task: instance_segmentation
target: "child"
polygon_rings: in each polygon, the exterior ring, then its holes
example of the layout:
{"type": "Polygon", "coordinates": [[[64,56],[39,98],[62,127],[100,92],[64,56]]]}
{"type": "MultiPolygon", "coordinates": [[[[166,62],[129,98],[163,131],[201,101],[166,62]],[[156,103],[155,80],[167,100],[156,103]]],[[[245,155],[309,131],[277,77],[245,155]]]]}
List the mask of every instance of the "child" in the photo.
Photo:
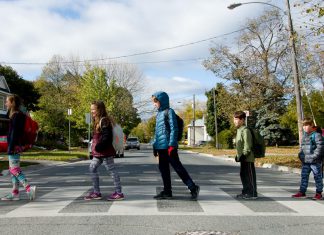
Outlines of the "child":
{"type": "Polygon", "coordinates": [[[234,124],[237,129],[236,141],[236,145],[237,155],[235,159],[238,162],[240,162],[240,175],[241,181],[243,186],[242,193],[235,196],[240,199],[247,199],[245,200],[253,199],[257,199],[257,195],[256,174],[254,162],[255,161],[254,154],[252,150],[252,135],[249,129],[245,125],[246,114],[242,111],[238,111],[234,113],[234,124]]]}
{"type": "Polygon", "coordinates": [[[171,182],[170,169],[170,164],[172,166],[182,180],[184,184],[188,187],[191,193],[191,200],[197,200],[199,193],[200,187],[195,184],[184,167],[180,161],[177,150],[178,146],[177,138],[178,130],[176,118],[174,110],[169,107],[169,96],[164,92],[160,91],[152,95],[152,99],[154,106],[158,109],[158,113],[156,117],[156,121],[155,136],[153,143],[153,153],[155,157],[159,156],[159,170],[160,170],[164,186],[164,190],[162,191],[153,198],[158,199],[167,199],[172,198],[171,182]],[[166,114],[165,112],[168,108],[167,117],[169,118],[165,118],[166,114]],[[169,121],[168,125],[167,126],[166,121],[169,121]]]}
{"type": "Polygon", "coordinates": [[[120,178],[116,170],[114,162],[114,157],[116,154],[116,152],[112,145],[113,135],[113,128],[114,122],[112,118],[108,115],[106,110],[105,105],[102,101],[94,101],[91,105],[91,111],[93,122],[93,140],[91,149],[93,158],[92,159],[89,168],[93,184],[93,190],[88,195],[84,197],[84,200],[98,200],[102,199],[99,184],[99,176],[97,170],[100,165],[104,163],[106,170],[111,172],[115,187],[115,192],[108,197],[107,200],[111,201],[124,199],[124,195],[121,190],[120,178]]]}
{"type": "Polygon", "coordinates": [[[313,173],[316,186],[316,193],[312,199],[315,200],[321,200],[322,198],[323,185],[322,174],[322,161],[323,161],[322,157],[324,149],[324,143],[321,134],[317,132],[314,123],[313,119],[309,118],[305,118],[303,121],[303,129],[304,131],[300,151],[298,155],[302,163],[301,178],[301,182],[299,192],[291,196],[294,198],[306,198],[306,193],[308,185],[310,171],[314,172],[313,173]]]}
{"type": "Polygon", "coordinates": [[[5,104],[8,110],[9,120],[9,130],[7,139],[8,147],[9,173],[10,171],[13,187],[12,192],[5,196],[0,199],[6,201],[20,200],[19,195],[19,182],[23,185],[27,193],[29,200],[34,200],[36,196],[36,186],[31,186],[28,182],[20,167],[20,152],[22,152],[22,147],[21,138],[23,134],[25,119],[24,114],[20,111],[21,101],[20,97],[16,95],[11,95],[7,97],[5,104]]]}

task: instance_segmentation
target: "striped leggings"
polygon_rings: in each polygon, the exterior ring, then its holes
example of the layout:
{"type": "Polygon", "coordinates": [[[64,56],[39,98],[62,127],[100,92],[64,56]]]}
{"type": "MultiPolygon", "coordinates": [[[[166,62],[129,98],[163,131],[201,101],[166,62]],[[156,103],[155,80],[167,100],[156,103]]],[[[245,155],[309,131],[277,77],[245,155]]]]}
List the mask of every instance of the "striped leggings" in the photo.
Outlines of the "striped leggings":
{"type": "Polygon", "coordinates": [[[20,155],[18,154],[14,154],[12,155],[8,155],[9,165],[9,171],[11,175],[12,185],[13,183],[12,193],[14,194],[18,194],[19,192],[19,183],[20,185],[20,182],[28,193],[30,189],[30,185],[27,180],[20,167],[20,155]]]}
{"type": "Polygon", "coordinates": [[[93,185],[93,192],[100,193],[99,179],[99,175],[97,170],[100,165],[103,164],[107,171],[109,172],[112,177],[114,184],[116,193],[121,193],[121,186],[119,174],[117,173],[114,162],[114,158],[112,157],[99,158],[93,157],[90,164],[89,169],[93,185]]]}

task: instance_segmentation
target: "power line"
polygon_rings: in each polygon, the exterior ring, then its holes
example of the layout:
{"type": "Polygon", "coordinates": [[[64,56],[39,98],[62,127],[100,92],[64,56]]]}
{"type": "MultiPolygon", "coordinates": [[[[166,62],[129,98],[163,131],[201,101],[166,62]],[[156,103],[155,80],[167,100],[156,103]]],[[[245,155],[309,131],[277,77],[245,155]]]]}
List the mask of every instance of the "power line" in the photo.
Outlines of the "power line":
{"type": "MultiPolygon", "coordinates": [[[[100,61],[111,60],[125,58],[131,57],[156,53],[164,51],[171,50],[183,47],[189,46],[208,41],[221,37],[222,37],[237,33],[247,29],[247,27],[245,27],[228,33],[226,33],[208,38],[192,42],[187,43],[165,48],[154,50],[126,55],[118,56],[114,57],[110,57],[99,59],[78,60],[76,61],[65,61],[59,62],[63,64],[76,63],[82,63],[100,61]]],[[[4,64],[17,65],[43,65],[49,63],[47,62],[8,62],[2,61],[0,63],[4,64]]]]}

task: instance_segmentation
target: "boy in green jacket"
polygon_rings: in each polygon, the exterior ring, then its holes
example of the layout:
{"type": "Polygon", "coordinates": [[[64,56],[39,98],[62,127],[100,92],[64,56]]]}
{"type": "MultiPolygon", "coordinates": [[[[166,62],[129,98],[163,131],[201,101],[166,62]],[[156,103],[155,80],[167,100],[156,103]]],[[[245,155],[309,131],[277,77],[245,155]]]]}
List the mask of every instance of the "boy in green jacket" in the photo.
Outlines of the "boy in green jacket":
{"type": "Polygon", "coordinates": [[[248,200],[253,199],[257,199],[257,194],[256,175],[254,162],[255,158],[252,149],[252,145],[253,141],[252,139],[252,135],[249,129],[245,125],[246,114],[242,111],[238,111],[234,113],[234,124],[237,129],[236,141],[236,146],[237,154],[235,160],[240,163],[240,175],[241,181],[243,186],[242,193],[235,196],[240,199],[246,199],[248,200]]]}

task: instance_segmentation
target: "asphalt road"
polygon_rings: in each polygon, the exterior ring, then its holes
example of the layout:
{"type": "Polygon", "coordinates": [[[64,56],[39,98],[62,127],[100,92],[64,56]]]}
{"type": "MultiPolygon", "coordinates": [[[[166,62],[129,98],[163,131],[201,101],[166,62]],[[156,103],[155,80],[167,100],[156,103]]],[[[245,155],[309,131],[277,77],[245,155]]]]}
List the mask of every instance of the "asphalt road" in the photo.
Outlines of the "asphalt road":
{"type": "MultiPolygon", "coordinates": [[[[85,161],[45,166],[37,169],[26,169],[25,172],[30,182],[38,186],[37,199],[33,202],[28,201],[22,188],[21,201],[0,202],[0,234],[144,234],[148,235],[173,234],[223,234],[252,234],[323,234],[324,224],[324,201],[313,201],[309,198],[298,200],[289,197],[298,190],[300,176],[297,174],[278,172],[269,169],[257,168],[258,191],[260,196],[258,200],[248,201],[235,199],[235,195],[240,193],[241,187],[239,176],[239,164],[221,159],[187,152],[181,152],[180,157],[186,168],[195,182],[201,186],[199,201],[190,201],[190,193],[173,171],[172,176],[174,199],[156,201],[152,197],[161,190],[162,181],[158,169],[156,160],[147,146],[142,146],[141,150],[125,151],[125,159],[115,159],[122,181],[123,191],[126,197],[124,201],[109,202],[105,200],[93,201],[84,201],[83,196],[92,188],[88,169],[89,161],[85,161]]],[[[106,196],[113,192],[113,186],[111,178],[101,166],[100,172],[102,193],[106,196]]],[[[0,177],[0,196],[4,196],[10,189],[10,177],[0,177]]],[[[310,182],[309,197],[314,195],[314,184],[310,182]]],[[[314,181],[311,175],[310,181],[314,181]]]]}

